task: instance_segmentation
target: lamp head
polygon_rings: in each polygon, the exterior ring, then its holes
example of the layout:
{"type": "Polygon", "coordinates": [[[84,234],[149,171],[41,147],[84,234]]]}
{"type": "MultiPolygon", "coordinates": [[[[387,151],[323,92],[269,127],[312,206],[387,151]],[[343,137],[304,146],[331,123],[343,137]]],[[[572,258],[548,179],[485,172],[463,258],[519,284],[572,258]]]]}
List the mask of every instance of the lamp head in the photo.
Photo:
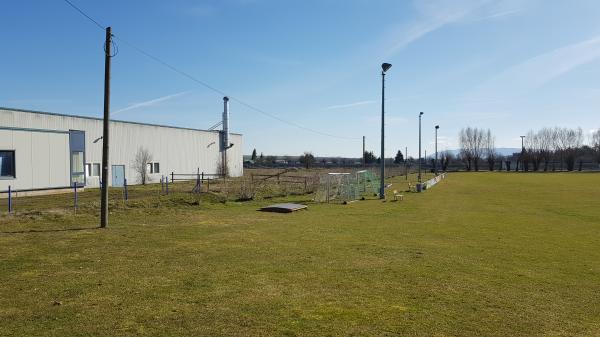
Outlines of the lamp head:
{"type": "Polygon", "coordinates": [[[384,63],[381,65],[383,73],[387,72],[392,66],[392,64],[388,63],[384,63]]]}
{"type": "Polygon", "coordinates": [[[422,116],[424,113],[425,112],[420,112],[419,116],[422,116]]]}
{"type": "Polygon", "coordinates": [[[439,125],[437,125],[436,124],[435,129],[439,129],[439,125]]]}

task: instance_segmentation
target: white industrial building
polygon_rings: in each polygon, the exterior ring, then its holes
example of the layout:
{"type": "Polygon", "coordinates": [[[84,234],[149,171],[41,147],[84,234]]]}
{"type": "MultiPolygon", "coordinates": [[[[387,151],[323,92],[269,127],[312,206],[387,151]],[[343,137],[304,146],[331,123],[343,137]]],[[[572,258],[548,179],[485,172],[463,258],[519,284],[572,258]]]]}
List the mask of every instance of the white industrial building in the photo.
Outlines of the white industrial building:
{"type": "MultiPolygon", "coordinates": [[[[46,191],[63,189],[75,185],[89,187],[99,187],[101,172],[103,120],[98,118],[5,108],[0,108],[0,190],[5,192],[10,184],[12,190],[21,191],[46,191]]],[[[174,173],[189,174],[199,172],[210,174],[216,174],[220,162],[224,156],[228,164],[229,175],[234,177],[243,175],[242,135],[228,133],[228,103],[225,97],[225,110],[223,114],[223,130],[206,130],[112,120],[110,124],[109,186],[122,186],[126,178],[128,184],[137,184],[141,181],[133,167],[136,154],[140,148],[148,149],[153,161],[146,167],[150,181],[159,182],[162,177],[174,173]]]]}

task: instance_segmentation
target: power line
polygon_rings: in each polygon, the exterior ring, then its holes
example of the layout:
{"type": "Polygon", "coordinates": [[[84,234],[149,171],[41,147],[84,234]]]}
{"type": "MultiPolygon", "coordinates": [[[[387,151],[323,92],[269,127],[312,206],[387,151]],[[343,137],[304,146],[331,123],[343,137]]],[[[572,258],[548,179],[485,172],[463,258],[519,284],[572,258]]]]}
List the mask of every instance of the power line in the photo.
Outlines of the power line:
{"type": "Polygon", "coordinates": [[[77,11],[101,29],[103,30],[107,29],[106,28],[84,12],[84,11],[79,8],[70,1],[68,0],[64,0],[67,4],[77,11]]]}
{"type": "Polygon", "coordinates": [[[225,92],[214,87],[205,82],[198,79],[192,75],[182,70],[181,70],[157,57],[128,42],[122,38],[116,36],[115,38],[138,52],[171,70],[195,82],[208,89],[220,94],[220,95],[227,96],[232,100],[249,109],[262,114],[285,124],[301,129],[321,135],[334,138],[353,140],[359,138],[348,137],[344,137],[331,134],[312,129],[290,121],[281,118],[273,114],[267,112],[244,101],[233,96],[228,96],[225,92]]]}
{"type": "MultiPolygon", "coordinates": [[[[324,136],[341,139],[352,140],[360,139],[357,137],[345,137],[323,132],[289,121],[267,112],[244,101],[235,97],[227,95],[224,91],[220,90],[184,71],[153,55],[117,36],[113,37],[131,48],[174,72],[212,91],[224,96],[229,96],[230,99],[249,109],[288,125],[310,132],[324,136]]],[[[78,12],[97,26],[103,30],[107,29],[86,13],[68,0],[63,0],[78,12]]]]}

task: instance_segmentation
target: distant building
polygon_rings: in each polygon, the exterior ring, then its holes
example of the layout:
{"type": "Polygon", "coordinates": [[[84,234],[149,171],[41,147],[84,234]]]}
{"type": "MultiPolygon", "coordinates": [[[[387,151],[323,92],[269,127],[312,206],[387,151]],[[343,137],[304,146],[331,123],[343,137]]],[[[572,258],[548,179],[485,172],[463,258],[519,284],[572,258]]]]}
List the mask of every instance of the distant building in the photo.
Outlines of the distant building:
{"type": "MultiPolygon", "coordinates": [[[[98,118],[5,108],[0,108],[0,190],[6,190],[10,184],[12,190],[29,191],[43,191],[67,188],[76,183],[82,187],[99,187],[101,173],[103,120],[98,118]]],[[[110,124],[109,186],[122,186],[126,178],[128,184],[136,184],[140,183],[133,166],[136,154],[141,147],[148,150],[152,156],[152,161],[146,168],[151,181],[158,182],[163,175],[168,176],[171,172],[180,173],[194,173],[198,171],[213,174],[217,172],[223,148],[221,130],[210,131],[178,127],[112,120],[110,124]]],[[[227,152],[227,160],[230,177],[243,175],[242,150],[242,134],[230,134],[227,152]]]]}

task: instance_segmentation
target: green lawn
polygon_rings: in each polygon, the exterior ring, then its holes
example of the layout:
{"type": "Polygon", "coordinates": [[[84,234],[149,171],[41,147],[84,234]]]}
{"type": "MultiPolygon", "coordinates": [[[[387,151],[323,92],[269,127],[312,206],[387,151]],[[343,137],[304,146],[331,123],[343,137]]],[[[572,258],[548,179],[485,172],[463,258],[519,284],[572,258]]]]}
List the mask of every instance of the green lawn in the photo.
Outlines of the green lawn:
{"type": "MultiPolygon", "coordinates": [[[[291,214],[257,213],[256,208],[274,200],[219,203],[202,199],[199,206],[180,195],[134,201],[113,211],[109,229],[94,229],[98,222],[91,206],[75,215],[64,211],[27,212],[14,216],[0,215],[0,336],[600,336],[600,174],[454,173],[436,187],[421,194],[407,193],[403,202],[368,200],[345,205],[309,204],[309,210],[291,214]]],[[[310,196],[295,196],[285,200],[307,201],[310,196]]],[[[405,183],[402,177],[396,177],[392,189],[405,183]]]]}

